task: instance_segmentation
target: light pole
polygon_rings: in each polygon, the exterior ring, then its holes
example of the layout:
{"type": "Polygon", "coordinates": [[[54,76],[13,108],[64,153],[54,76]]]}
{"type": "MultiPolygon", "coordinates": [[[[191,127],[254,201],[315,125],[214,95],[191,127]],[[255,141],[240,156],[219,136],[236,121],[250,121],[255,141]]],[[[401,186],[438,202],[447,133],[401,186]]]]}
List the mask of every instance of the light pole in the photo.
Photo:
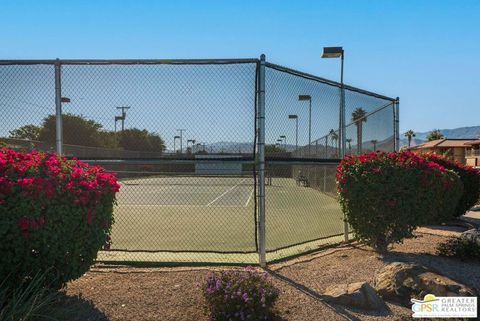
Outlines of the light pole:
{"type": "Polygon", "coordinates": [[[310,156],[311,142],[311,114],[312,100],[310,95],[299,95],[298,98],[299,101],[309,101],[309,140],[308,138],[309,144],[308,150],[310,156]]]}
{"type": "MultiPolygon", "coordinates": [[[[343,77],[344,63],[344,52],[343,47],[324,47],[323,49],[322,58],[341,58],[341,89],[339,121],[339,129],[341,149],[340,150],[340,156],[342,159],[345,155],[346,145],[345,122],[345,98],[343,77]]],[[[347,243],[349,237],[348,236],[348,224],[344,216],[344,239],[347,243]]]]}
{"type": "Polygon", "coordinates": [[[187,142],[187,151],[188,149],[188,144],[191,143],[192,143],[191,152],[192,154],[193,152],[193,148],[196,141],[195,139],[188,139],[187,142]]]}
{"type": "Polygon", "coordinates": [[[116,116],[115,119],[115,132],[116,130],[116,122],[117,120],[121,120],[122,124],[121,129],[122,133],[124,130],[124,122],[126,118],[126,110],[130,109],[130,107],[128,106],[122,106],[120,107],[116,107],[116,109],[121,109],[122,111],[122,115],[120,116],[116,116]]]}
{"type": "Polygon", "coordinates": [[[57,111],[56,118],[56,133],[57,137],[56,144],[56,150],[58,154],[63,154],[63,121],[62,116],[63,118],[62,105],[64,103],[69,103],[71,102],[70,98],[66,97],[60,97],[59,102],[59,108],[57,108],[56,113],[57,111]]]}
{"type": "Polygon", "coordinates": [[[280,138],[284,140],[284,146],[286,152],[287,150],[287,140],[286,135],[281,135],[280,138]]]}
{"type": "Polygon", "coordinates": [[[181,138],[179,137],[181,136],[176,135],[175,137],[174,135],[174,154],[176,154],[176,140],[181,138]]]}
{"type": "Polygon", "coordinates": [[[298,115],[289,115],[288,118],[291,119],[295,119],[296,123],[296,133],[295,135],[296,139],[295,143],[296,141],[296,149],[295,149],[297,152],[298,148],[298,115]]]}
{"type": "Polygon", "coordinates": [[[180,152],[182,155],[183,151],[183,132],[187,130],[185,129],[178,129],[176,130],[180,132],[179,139],[180,137],[180,152]]]}
{"type": "Polygon", "coordinates": [[[283,144],[283,139],[280,138],[278,139],[277,140],[276,146],[279,146],[280,149],[281,147],[282,142],[283,144]]]}
{"type": "Polygon", "coordinates": [[[345,127],[345,94],[343,77],[344,71],[344,52],[343,47],[324,47],[323,49],[322,58],[341,58],[341,89],[339,126],[339,130],[341,146],[340,155],[343,158],[345,155],[346,146],[345,127]]]}

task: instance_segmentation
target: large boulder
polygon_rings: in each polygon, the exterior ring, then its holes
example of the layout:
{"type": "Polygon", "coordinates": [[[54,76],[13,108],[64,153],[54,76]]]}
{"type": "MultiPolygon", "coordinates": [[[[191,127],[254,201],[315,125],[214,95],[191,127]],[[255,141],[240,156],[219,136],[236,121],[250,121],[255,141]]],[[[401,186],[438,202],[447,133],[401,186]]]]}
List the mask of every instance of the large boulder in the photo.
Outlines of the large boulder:
{"type": "Polygon", "coordinates": [[[325,299],[330,302],[350,307],[358,308],[366,310],[372,310],[381,311],[386,309],[385,303],[383,301],[377,294],[375,290],[366,282],[359,282],[355,283],[334,285],[327,288],[324,294],[325,299]]]}
{"type": "Polygon", "coordinates": [[[470,242],[476,243],[479,247],[480,245],[480,229],[471,229],[464,232],[460,235],[461,238],[466,240],[470,242]]]}
{"type": "Polygon", "coordinates": [[[435,272],[421,265],[411,263],[395,262],[386,266],[376,273],[373,285],[379,295],[386,301],[393,301],[410,307],[410,298],[423,299],[426,294],[433,294],[437,296],[476,296],[475,290],[467,286],[435,272]]]}

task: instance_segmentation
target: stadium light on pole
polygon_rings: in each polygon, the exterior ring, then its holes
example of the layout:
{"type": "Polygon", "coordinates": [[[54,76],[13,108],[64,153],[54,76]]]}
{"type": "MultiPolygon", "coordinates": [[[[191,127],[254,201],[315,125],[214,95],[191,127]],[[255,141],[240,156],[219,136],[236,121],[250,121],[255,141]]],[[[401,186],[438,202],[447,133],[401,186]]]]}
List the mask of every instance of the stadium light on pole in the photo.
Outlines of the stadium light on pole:
{"type": "Polygon", "coordinates": [[[176,135],[175,137],[174,135],[174,155],[176,152],[176,140],[181,138],[179,137],[181,136],[176,135]]]}
{"type": "Polygon", "coordinates": [[[188,149],[188,144],[191,143],[192,143],[191,150],[192,154],[194,152],[193,149],[194,149],[194,145],[196,141],[195,139],[188,139],[187,142],[187,151],[188,149]]]}
{"type": "Polygon", "coordinates": [[[294,150],[298,150],[298,115],[289,115],[288,118],[291,119],[295,119],[296,123],[296,133],[295,135],[296,139],[295,141],[296,145],[296,149],[294,150]]]}
{"type": "Polygon", "coordinates": [[[182,155],[183,151],[183,132],[187,130],[185,129],[178,129],[176,130],[180,132],[180,152],[182,155]]]}
{"type": "Polygon", "coordinates": [[[339,128],[341,147],[340,153],[342,158],[345,156],[346,145],[345,132],[345,95],[343,75],[344,73],[344,51],[343,47],[324,47],[323,49],[322,58],[341,58],[341,82],[340,80],[341,88],[340,110],[339,117],[340,115],[339,124],[339,128]]]}
{"type": "Polygon", "coordinates": [[[310,156],[311,134],[311,115],[312,103],[312,99],[310,95],[299,95],[298,98],[299,101],[308,101],[309,103],[309,137],[308,142],[309,140],[309,144],[308,151],[309,149],[309,154],[310,156]]]}
{"type": "Polygon", "coordinates": [[[280,138],[284,140],[284,144],[285,150],[286,152],[287,146],[287,140],[286,135],[280,135],[280,138]]]}
{"type": "Polygon", "coordinates": [[[276,146],[281,146],[282,142],[283,144],[283,139],[280,138],[278,139],[277,140],[276,146]]]}
{"type": "MultiPolygon", "coordinates": [[[[340,108],[339,130],[341,146],[340,153],[342,159],[345,155],[346,145],[345,122],[345,95],[343,75],[344,73],[344,52],[343,47],[324,47],[323,49],[322,58],[341,58],[341,82],[340,80],[341,87],[340,108]]],[[[344,220],[344,238],[347,243],[349,238],[348,233],[348,224],[346,220],[344,220]]]]}

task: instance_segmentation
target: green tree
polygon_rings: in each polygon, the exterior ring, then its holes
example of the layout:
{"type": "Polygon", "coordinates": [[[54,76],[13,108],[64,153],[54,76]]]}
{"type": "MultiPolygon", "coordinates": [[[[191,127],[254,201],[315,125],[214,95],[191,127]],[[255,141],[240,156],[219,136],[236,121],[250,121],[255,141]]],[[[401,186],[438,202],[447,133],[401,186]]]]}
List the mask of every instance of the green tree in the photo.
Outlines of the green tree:
{"type": "Polygon", "coordinates": [[[154,133],[149,132],[146,130],[142,130],[135,128],[127,129],[119,133],[118,134],[118,138],[119,146],[125,150],[143,151],[156,152],[163,152],[165,149],[165,145],[163,139],[158,135],[154,133]]]}
{"type": "Polygon", "coordinates": [[[41,128],[40,127],[35,125],[29,124],[30,125],[25,125],[9,132],[9,137],[12,138],[20,139],[33,140],[38,140],[41,128]]]}
{"type": "Polygon", "coordinates": [[[355,124],[357,128],[357,152],[358,154],[362,153],[362,140],[363,122],[367,122],[366,111],[362,108],[356,108],[352,114],[352,120],[355,124]]]}
{"type": "MultiPolygon", "coordinates": [[[[88,146],[99,147],[103,147],[99,139],[99,132],[102,128],[102,125],[92,120],[86,119],[84,116],[67,113],[62,115],[63,129],[63,143],[66,144],[88,146]]],[[[42,127],[39,134],[38,139],[52,144],[55,143],[56,133],[56,119],[55,115],[49,115],[44,119],[42,127]]]]}
{"type": "Polygon", "coordinates": [[[99,131],[97,134],[98,141],[99,145],[105,148],[114,149],[115,149],[119,148],[118,141],[117,137],[115,133],[111,131],[99,131]]]}
{"type": "Polygon", "coordinates": [[[431,141],[441,139],[445,138],[444,137],[444,136],[439,129],[434,129],[430,132],[429,132],[426,138],[427,138],[427,141],[431,141]]]}
{"type": "Polygon", "coordinates": [[[406,131],[404,135],[405,135],[406,138],[407,136],[408,143],[408,147],[412,146],[411,145],[412,138],[416,136],[413,130],[409,129],[411,130],[406,131]]]}

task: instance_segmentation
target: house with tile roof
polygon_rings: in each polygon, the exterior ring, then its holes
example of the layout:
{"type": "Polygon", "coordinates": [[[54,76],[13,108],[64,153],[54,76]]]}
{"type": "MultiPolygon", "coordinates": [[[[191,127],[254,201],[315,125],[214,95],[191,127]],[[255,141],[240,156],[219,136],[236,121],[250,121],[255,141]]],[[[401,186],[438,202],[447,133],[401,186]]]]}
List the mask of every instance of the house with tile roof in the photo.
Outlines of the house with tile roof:
{"type": "Polygon", "coordinates": [[[466,153],[466,164],[472,166],[476,167],[480,167],[480,139],[476,139],[466,143],[467,148],[466,153]]]}
{"type": "Polygon", "coordinates": [[[452,160],[458,161],[463,164],[467,164],[473,166],[480,166],[480,140],[472,139],[451,139],[445,138],[431,141],[411,147],[410,150],[424,153],[433,152],[437,154],[443,155],[452,160]]]}

